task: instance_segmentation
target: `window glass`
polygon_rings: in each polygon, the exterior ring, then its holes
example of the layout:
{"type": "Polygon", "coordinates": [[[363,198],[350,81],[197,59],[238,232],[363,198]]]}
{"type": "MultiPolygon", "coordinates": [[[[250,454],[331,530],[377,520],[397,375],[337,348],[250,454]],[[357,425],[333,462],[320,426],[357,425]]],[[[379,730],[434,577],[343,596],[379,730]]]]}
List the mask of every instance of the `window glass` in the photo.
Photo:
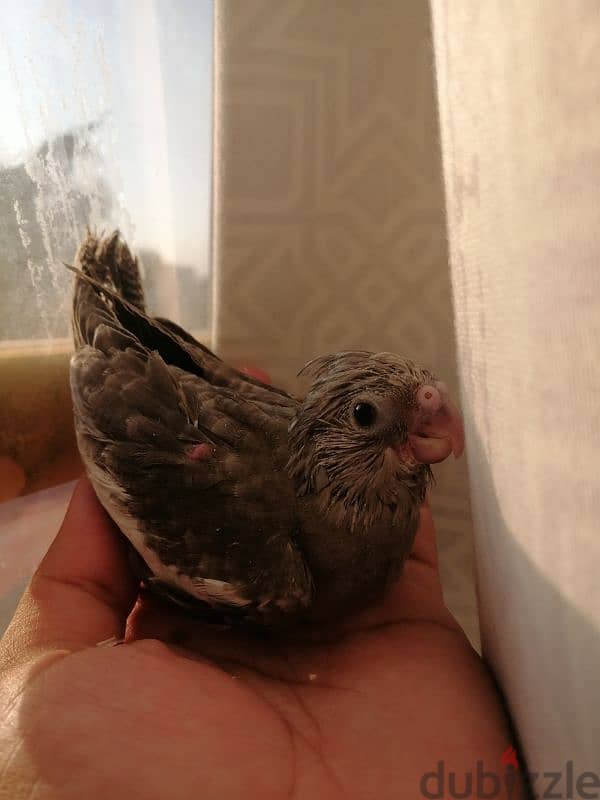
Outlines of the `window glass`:
{"type": "Polygon", "coordinates": [[[212,3],[205,0],[166,2],[147,0],[26,0],[4,4],[0,24],[0,98],[2,110],[0,137],[0,343],[69,337],[70,276],[61,261],[70,262],[87,224],[100,231],[118,227],[140,253],[145,269],[149,301],[154,310],[196,330],[207,329],[209,321],[209,248],[212,28],[212,3]]]}

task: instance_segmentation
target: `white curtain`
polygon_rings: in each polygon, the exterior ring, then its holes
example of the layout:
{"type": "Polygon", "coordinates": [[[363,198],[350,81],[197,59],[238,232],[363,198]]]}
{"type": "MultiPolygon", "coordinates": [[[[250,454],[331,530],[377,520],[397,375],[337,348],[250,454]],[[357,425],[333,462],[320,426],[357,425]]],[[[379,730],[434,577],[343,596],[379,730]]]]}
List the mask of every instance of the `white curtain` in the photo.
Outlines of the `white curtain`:
{"type": "Polygon", "coordinates": [[[562,783],[545,796],[587,796],[568,794],[568,761],[576,776],[598,768],[600,748],[600,583],[597,576],[600,559],[600,272],[600,4],[595,0],[507,2],[503,0],[433,0],[432,4],[453,287],[475,527],[483,647],[503,686],[530,768],[541,776],[532,788],[542,797],[544,771],[562,773],[562,783]]]}

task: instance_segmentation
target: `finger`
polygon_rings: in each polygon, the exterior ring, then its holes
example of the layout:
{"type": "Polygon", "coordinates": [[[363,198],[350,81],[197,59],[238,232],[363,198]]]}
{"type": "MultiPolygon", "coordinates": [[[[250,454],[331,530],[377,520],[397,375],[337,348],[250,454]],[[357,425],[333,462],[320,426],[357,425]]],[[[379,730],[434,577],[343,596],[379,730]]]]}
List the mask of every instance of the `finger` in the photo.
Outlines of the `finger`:
{"type": "Polygon", "coordinates": [[[426,564],[437,570],[439,565],[435,533],[435,528],[432,513],[427,501],[420,509],[420,521],[410,557],[426,564]]]}
{"type": "Polygon", "coordinates": [[[89,482],[83,479],[77,485],[61,528],[33,577],[19,605],[16,615],[7,632],[5,646],[15,651],[29,647],[52,646],[76,649],[95,644],[109,637],[123,635],[126,617],[135,600],[138,585],[129,568],[125,541],[99,503],[89,482]]]}

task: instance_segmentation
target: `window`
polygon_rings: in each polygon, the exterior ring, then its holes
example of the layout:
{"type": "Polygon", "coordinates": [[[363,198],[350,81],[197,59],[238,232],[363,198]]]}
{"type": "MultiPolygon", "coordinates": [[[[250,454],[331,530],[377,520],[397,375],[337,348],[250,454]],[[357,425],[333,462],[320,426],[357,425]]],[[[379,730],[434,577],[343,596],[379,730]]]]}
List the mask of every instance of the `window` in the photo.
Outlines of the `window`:
{"type": "Polygon", "coordinates": [[[67,375],[70,344],[71,276],[61,262],[71,263],[86,226],[105,231],[118,227],[142,259],[149,309],[174,319],[206,339],[210,321],[209,231],[212,109],[212,1],[182,0],[167,3],[156,0],[23,0],[5,5],[0,23],[0,98],[3,110],[0,137],[0,466],[0,499],[9,499],[71,478],[79,469],[73,435],[67,375]]]}

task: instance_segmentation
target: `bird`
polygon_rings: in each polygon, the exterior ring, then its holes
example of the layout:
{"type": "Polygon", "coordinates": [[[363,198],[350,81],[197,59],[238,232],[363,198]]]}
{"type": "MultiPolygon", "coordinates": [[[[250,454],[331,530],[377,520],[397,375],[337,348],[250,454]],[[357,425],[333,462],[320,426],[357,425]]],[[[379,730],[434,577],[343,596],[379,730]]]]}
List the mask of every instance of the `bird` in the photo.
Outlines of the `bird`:
{"type": "Polygon", "coordinates": [[[102,236],[88,230],[69,269],[75,272],[72,321],[75,348],[70,363],[70,379],[77,443],[85,469],[100,502],[130,544],[132,563],[143,587],[202,619],[221,624],[276,630],[305,622],[322,624],[377,602],[400,577],[418,528],[420,510],[433,479],[431,465],[464,451],[463,419],[441,379],[409,358],[387,352],[349,350],[316,357],[300,370],[311,382],[301,398],[233,368],[176,323],[146,311],[139,261],[118,231],[102,236]]]}

